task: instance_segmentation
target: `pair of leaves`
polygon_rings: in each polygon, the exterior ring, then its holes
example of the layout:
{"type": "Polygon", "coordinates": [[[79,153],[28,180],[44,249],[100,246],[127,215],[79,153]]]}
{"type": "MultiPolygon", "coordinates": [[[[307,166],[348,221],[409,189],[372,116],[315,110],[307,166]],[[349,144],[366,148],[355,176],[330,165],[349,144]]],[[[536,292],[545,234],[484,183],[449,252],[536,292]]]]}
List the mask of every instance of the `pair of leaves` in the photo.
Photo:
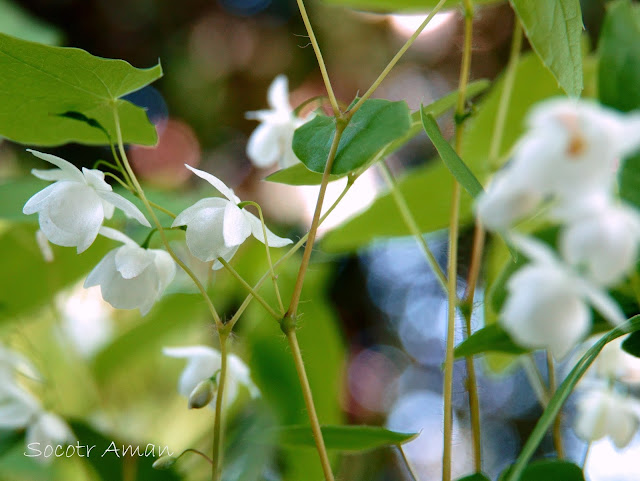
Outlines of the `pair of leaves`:
{"type": "Polygon", "coordinates": [[[92,144],[108,144],[109,140],[102,131],[74,118],[62,115],[68,112],[73,112],[97,122],[107,130],[112,139],[116,138],[114,109],[117,110],[125,142],[147,145],[154,145],[157,141],[156,131],[143,109],[120,98],[143,87],[159,78],[163,74],[160,65],[147,69],[136,69],[125,61],[99,58],[79,49],[48,46],[14,38],[0,33],[0,71],[2,75],[2,88],[0,92],[0,135],[16,142],[33,145],[50,146],[73,142],[92,144]]]}

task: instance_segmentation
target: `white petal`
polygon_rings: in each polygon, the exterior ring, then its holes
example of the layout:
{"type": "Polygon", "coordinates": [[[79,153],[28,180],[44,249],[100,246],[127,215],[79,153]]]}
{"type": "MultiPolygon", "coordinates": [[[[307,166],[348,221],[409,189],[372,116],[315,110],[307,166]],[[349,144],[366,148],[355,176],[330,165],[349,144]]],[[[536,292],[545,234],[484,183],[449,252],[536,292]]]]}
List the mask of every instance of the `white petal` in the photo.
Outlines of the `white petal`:
{"type": "Polygon", "coordinates": [[[108,252],[92,270],[87,277],[83,285],[84,288],[106,284],[107,282],[111,282],[112,277],[118,273],[115,267],[115,258],[120,247],[119,247],[108,252]]]}
{"type": "Polygon", "coordinates": [[[151,227],[151,225],[140,210],[131,202],[120,195],[113,192],[107,192],[99,191],[98,194],[101,198],[112,204],[123,211],[127,217],[137,220],[141,224],[147,227],[151,227]]]}
{"type": "Polygon", "coordinates": [[[45,234],[39,229],[36,233],[36,241],[44,260],[49,263],[54,261],[54,255],[50,245],[47,239],[45,234]]]}
{"type": "Polygon", "coordinates": [[[217,258],[221,258],[228,262],[229,262],[235,254],[239,248],[239,246],[230,247],[230,248],[226,247],[220,251],[221,253],[212,264],[212,270],[218,270],[224,267],[222,263],[217,258]]]}
{"type": "Polygon", "coordinates": [[[127,236],[123,233],[115,229],[106,226],[102,226],[99,230],[100,235],[116,241],[121,242],[127,245],[138,246],[138,244],[132,239],[127,236]]]}
{"type": "MultiPolygon", "coordinates": [[[[244,210],[244,214],[251,227],[251,232],[254,237],[261,242],[265,243],[262,225],[260,219],[251,213],[244,210]]],[[[276,235],[265,226],[266,229],[267,239],[269,247],[282,247],[293,243],[293,241],[289,239],[280,237],[276,235]]]]}
{"type": "Polygon", "coordinates": [[[31,172],[35,177],[45,180],[50,181],[77,181],[75,176],[69,176],[66,172],[59,169],[49,169],[45,170],[37,169],[32,169],[31,172]]]}
{"type": "Polygon", "coordinates": [[[48,198],[56,192],[60,190],[64,190],[68,184],[66,183],[55,183],[46,187],[42,190],[33,195],[25,204],[23,208],[23,213],[27,215],[31,214],[36,213],[42,209],[46,204],[48,198]]]}
{"type": "Polygon", "coordinates": [[[239,383],[247,387],[252,398],[260,397],[260,392],[250,377],[250,371],[248,367],[239,357],[234,354],[228,354],[228,364],[230,377],[232,377],[239,383]]]}
{"type": "Polygon", "coordinates": [[[121,274],[124,279],[130,279],[138,276],[154,261],[155,255],[138,246],[126,245],[117,250],[115,258],[115,264],[117,271],[121,274]]]}
{"type": "Polygon", "coordinates": [[[589,301],[594,308],[608,321],[614,325],[619,325],[625,322],[626,318],[618,303],[609,296],[606,292],[583,279],[576,278],[576,280],[582,293],[589,301]]]}
{"type": "Polygon", "coordinates": [[[112,191],[112,187],[104,180],[105,175],[102,171],[95,169],[88,169],[83,166],[82,172],[86,180],[86,183],[98,191],[105,191],[109,192],[112,191]]]}
{"type": "MultiPolygon", "coordinates": [[[[38,442],[43,451],[45,446],[51,446],[71,444],[75,442],[75,437],[66,422],[55,414],[43,412],[37,418],[27,429],[25,441],[27,445],[38,442]]],[[[51,459],[42,456],[40,460],[46,462],[51,459]]]]}
{"type": "Polygon", "coordinates": [[[65,173],[65,177],[70,180],[77,182],[85,183],[85,179],[80,170],[73,165],[69,162],[59,157],[50,154],[44,153],[30,149],[26,150],[31,153],[35,156],[39,158],[55,165],[61,169],[65,173]]]}
{"type": "Polygon", "coordinates": [[[265,168],[270,166],[277,162],[281,156],[281,147],[279,141],[279,134],[280,126],[267,123],[263,123],[256,128],[252,133],[247,144],[247,155],[254,165],[259,168],[265,168]]]}
{"type": "Polygon", "coordinates": [[[187,225],[186,240],[188,248],[194,256],[203,261],[207,262],[222,256],[229,250],[225,244],[223,235],[224,215],[225,209],[229,202],[223,199],[210,198],[203,199],[179,214],[172,226],[187,225]]]}
{"type": "Polygon", "coordinates": [[[155,250],[151,250],[155,255],[154,263],[157,271],[158,289],[158,295],[161,295],[174,278],[176,273],[176,264],[170,254],[162,250],[155,250]]]}
{"type": "Polygon", "coordinates": [[[178,390],[181,395],[188,397],[198,383],[213,376],[216,371],[220,369],[221,363],[220,353],[212,348],[205,346],[186,346],[188,347],[170,348],[163,348],[163,353],[169,357],[182,358],[188,359],[188,363],[179,380],[178,390]]]}
{"type": "Polygon", "coordinates": [[[270,107],[275,110],[284,111],[293,111],[289,102],[289,97],[288,80],[286,76],[281,74],[277,76],[269,87],[267,96],[270,107]]]}
{"type": "Polygon", "coordinates": [[[0,428],[9,429],[23,428],[30,423],[33,416],[37,413],[40,408],[39,401],[30,394],[14,384],[5,384],[0,392],[0,428]]]}
{"type": "Polygon", "coordinates": [[[230,201],[236,203],[236,204],[240,202],[239,198],[234,194],[233,190],[228,187],[219,179],[213,175],[185,164],[185,166],[195,174],[210,183],[214,187],[230,201]]]}
{"type": "Polygon", "coordinates": [[[233,247],[242,244],[251,233],[251,226],[247,220],[242,210],[236,205],[230,202],[228,202],[224,212],[223,227],[223,236],[226,247],[233,247]]]}

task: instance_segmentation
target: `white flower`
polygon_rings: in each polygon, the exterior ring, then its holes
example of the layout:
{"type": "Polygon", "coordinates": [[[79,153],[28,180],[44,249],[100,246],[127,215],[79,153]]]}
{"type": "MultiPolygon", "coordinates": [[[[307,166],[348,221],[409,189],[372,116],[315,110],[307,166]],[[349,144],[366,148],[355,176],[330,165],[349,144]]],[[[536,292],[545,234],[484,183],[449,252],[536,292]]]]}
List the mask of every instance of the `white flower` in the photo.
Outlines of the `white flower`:
{"type": "Polygon", "coordinates": [[[72,290],[57,295],[55,301],[61,316],[62,331],[71,342],[80,355],[87,357],[91,357],[111,340],[113,335],[112,309],[102,298],[99,286],[86,289],[77,284],[72,290]]]}
{"type": "Polygon", "coordinates": [[[575,426],[575,430],[579,437],[587,441],[595,441],[608,435],[613,441],[617,448],[621,449],[627,445],[638,429],[639,423],[640,404],[631,398],[617,393],[607,388],[597,388],[582,393],[577,403],[577,416],[575,426]]]}
{"type": "MultiPolygon", "coordinates": [[[[219,378],[219,371],[221,367],[221,357],[219,351],[206,346],[197,345],[192,346],[169,348],[164,348],[163,353],[167,356],[177,358],[184,358],[188,360],[187,365],[179,379],[178,392],[183,396],[189,398],[200,383],[214,377],[217,382],[219,378]]],[[[227,355],[227,373],[224,391],[224,405],[231,405],[237,397],[241,384],[247,388],[251,397],[255,398],[260,396],[260,392],[251,379],[249,369],[243,361],[232,353],[227,355]]],[[[215,408],[215,396],[210,403],[211,408],[215,408]]]]}
{"type": "MultiPolygon", "coordinates": [[[[76,439],[67,423],[60,417],[50,412],[40,411],[27,428],[25,444],[28,446],[33,443],[37,443],[42,452],[46,446],[68,445],[74,443],[76,439]]],[[[34,458],[41,462],[46,463],[50,462],[52,458],[41,455],[34,458]]]]}
{"type": "Polygon", "coordinates": [[[145,315],[162,294],[175,275],[175,263],[169,254],[162,250],[142,248],[124,234],[109,228],[104,227],[99,231],[102,235],[122,242],[125,244],[109,252],[91,272],[84,283],[84,288],[100,285],[103,299],[117,309],[139,309],[141,314],[145,315]]]}
{"type": "Polygon", "coordinates": [[[246,112],[246,118],[260,121],[261,123],[254,131],[250,137],[247,147],[247,155],[256,167],[264,168],[278,162],[282,169],[293,165],[300,161],[292,150],[292,143],[295,130],[311,118],[311,116],[304,120],[296,116],[289,102],[288,83],[286,76],[280,75],[275,78],[268,91],[268,102],[271,109],[250,112],[246,112]]]}
{"type": "MultiPolygon", "coordinates": [[[[243,242],[251,235],[261,242],[265,243],[261,220],[244,209],[238,207],[240,200],[229,187],[213,175],[186,165],[196,175],[207,181],[227,198],[205,198],[180,213],[173,222],[172,227],[187,225],[186,242],[193,255],[199,259],[206,262],[220,258],[229,261],[243,242]]],[[[292,243],[291,240],[278,237],[266,228],[268,243],[270,247],[282,247],[292,243]]],[[[213,265],[213,269],[218,269],[222,267],[221,263],[217,261],[213,265]]]]}
{"type": "Polygon", "coordinates": [[[82,172],[72,164],[61,158],[32,150],[28,150],[34,155],[59,167],[59,169],[47,170],[31,170],[36,177],[55,182],[34,195],[28,200],[23,209],[24,214],[39,213],[39,222],[42,232],[52,243],[66,247],[76,246],[78,254],[87,249],[94,241],[105,218],[110,219],[116,206],[128,216],[150,228],[149,223],[137,207],[125,198],[113,192],[111,186],[104,181],[104,173],[98,170],[82,168],[82,172]]]}
{"type": "MultiPolygon", "coordinates": [[[[635,384],[640,383],[640,359],[624,351],[621,346],[624,341],[622,337],[614,340],[606,344],[589,369],[588,372],[589,377],[608,381],[615,380],[630,384],[635,384]]],[[[592,346],[600,338],[597,335],[587,342],[587,346],[592,346]]],[[[583,353],[581,351],[581,357],[586,351],[586,347],[583,353]]],[[[585,382],[590,381],[585,378],[585,382]]]]}
{"type": "Polygon", "coordinates": [[[565,260],[571,265],[583,268],[586,275],[595,282],[601,285],[612,285],[619,281],[635,266],[637,255],[638,242],[640,241],[640,216],[633,208],[613,204],[596,212],[592,215],[584,217],[570,224],[563,231],[560,238],[560,250],[565,260]]]}
{"type": "Polygon", "coordinates": [[[13,382],[5,382],[0,388],[0,428],[5,429],[21,429],[27,427],[33,420],[36,415],[40,412],[41,408],[39,401],[29,393],[13,382]]]}
{"type": "Polygon", "coordinates": [[[512,168],[506,168],[494,177],[488,189],[479,196],[475,205],[477,217],[488,230],[499,231],[509,228],[517,221],[533,213],[543,199],[543,195],[537,190],[518,178],[518,173],[512,168]]]}
{"type": "Polygon", "coordinates": [[[546,245],[533,239],[514,235],[510,239],[518,249],[532,261],[513,274],[506,285],[509,293],[500,315],[500,321],[504,328],[518,344],[531,348],[546,348],[557,358],[563,358],[589,331],[591,317],[587,301],[603,314],[605,318],[614,324],[622,323],[626,319],[617,305],[607,294],[576,275],[560,262],[546,245]]]}
{"type": "Polygon", "coordinates": [[[0,392],[2,392],[3,386],[5,386],[13,383],[17,373],[18,374],[33,379],[40,379],[40,375],[30,361],[19,353],[0,344],[0,392]]]}

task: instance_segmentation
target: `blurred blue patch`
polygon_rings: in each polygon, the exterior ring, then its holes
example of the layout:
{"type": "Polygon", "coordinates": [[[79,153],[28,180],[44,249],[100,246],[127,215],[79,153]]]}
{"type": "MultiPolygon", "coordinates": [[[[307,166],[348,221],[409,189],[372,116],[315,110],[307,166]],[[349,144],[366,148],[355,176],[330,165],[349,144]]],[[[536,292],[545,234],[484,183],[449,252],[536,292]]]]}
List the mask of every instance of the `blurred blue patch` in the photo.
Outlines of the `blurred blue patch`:
{"type": "Polygon", "coordinates": [[[163,125],[166,121],[168,117],[168,107],[162,95],[158,90],[151,86],[147,86],[139,90],[131,93],[122,98],[140,107],[145,109],[150,120],[155,126],[163,125]]]}
{"type": "Polygon", "coordinates": [[[219,0],[219,3],[223,9],[234,15],[245,16],[251,16],[263,11],[272,4],[272,0],[219,0]]]}

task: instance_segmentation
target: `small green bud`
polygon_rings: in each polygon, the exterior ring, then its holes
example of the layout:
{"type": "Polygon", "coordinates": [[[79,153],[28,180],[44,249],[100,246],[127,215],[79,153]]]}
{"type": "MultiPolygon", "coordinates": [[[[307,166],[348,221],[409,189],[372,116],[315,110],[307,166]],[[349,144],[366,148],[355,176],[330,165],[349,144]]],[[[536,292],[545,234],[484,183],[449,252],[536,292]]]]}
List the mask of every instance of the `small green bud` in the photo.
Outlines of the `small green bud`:
{"type": "Polygon", "coordinates": [[[174,465],[177,460],[174,456],[166,455],[159,458],[152,464],[152,468],[159,470],[166,470],[170,468],[174,465]]]}
{"type": "Polygon", "coordinates": [[[189,397],[188,402],[188,409],[199,409],[208,405],[213,399],[216,393],[216,386],[211,379],[207,379],[202,381],[194,388],[189,397]]]}

